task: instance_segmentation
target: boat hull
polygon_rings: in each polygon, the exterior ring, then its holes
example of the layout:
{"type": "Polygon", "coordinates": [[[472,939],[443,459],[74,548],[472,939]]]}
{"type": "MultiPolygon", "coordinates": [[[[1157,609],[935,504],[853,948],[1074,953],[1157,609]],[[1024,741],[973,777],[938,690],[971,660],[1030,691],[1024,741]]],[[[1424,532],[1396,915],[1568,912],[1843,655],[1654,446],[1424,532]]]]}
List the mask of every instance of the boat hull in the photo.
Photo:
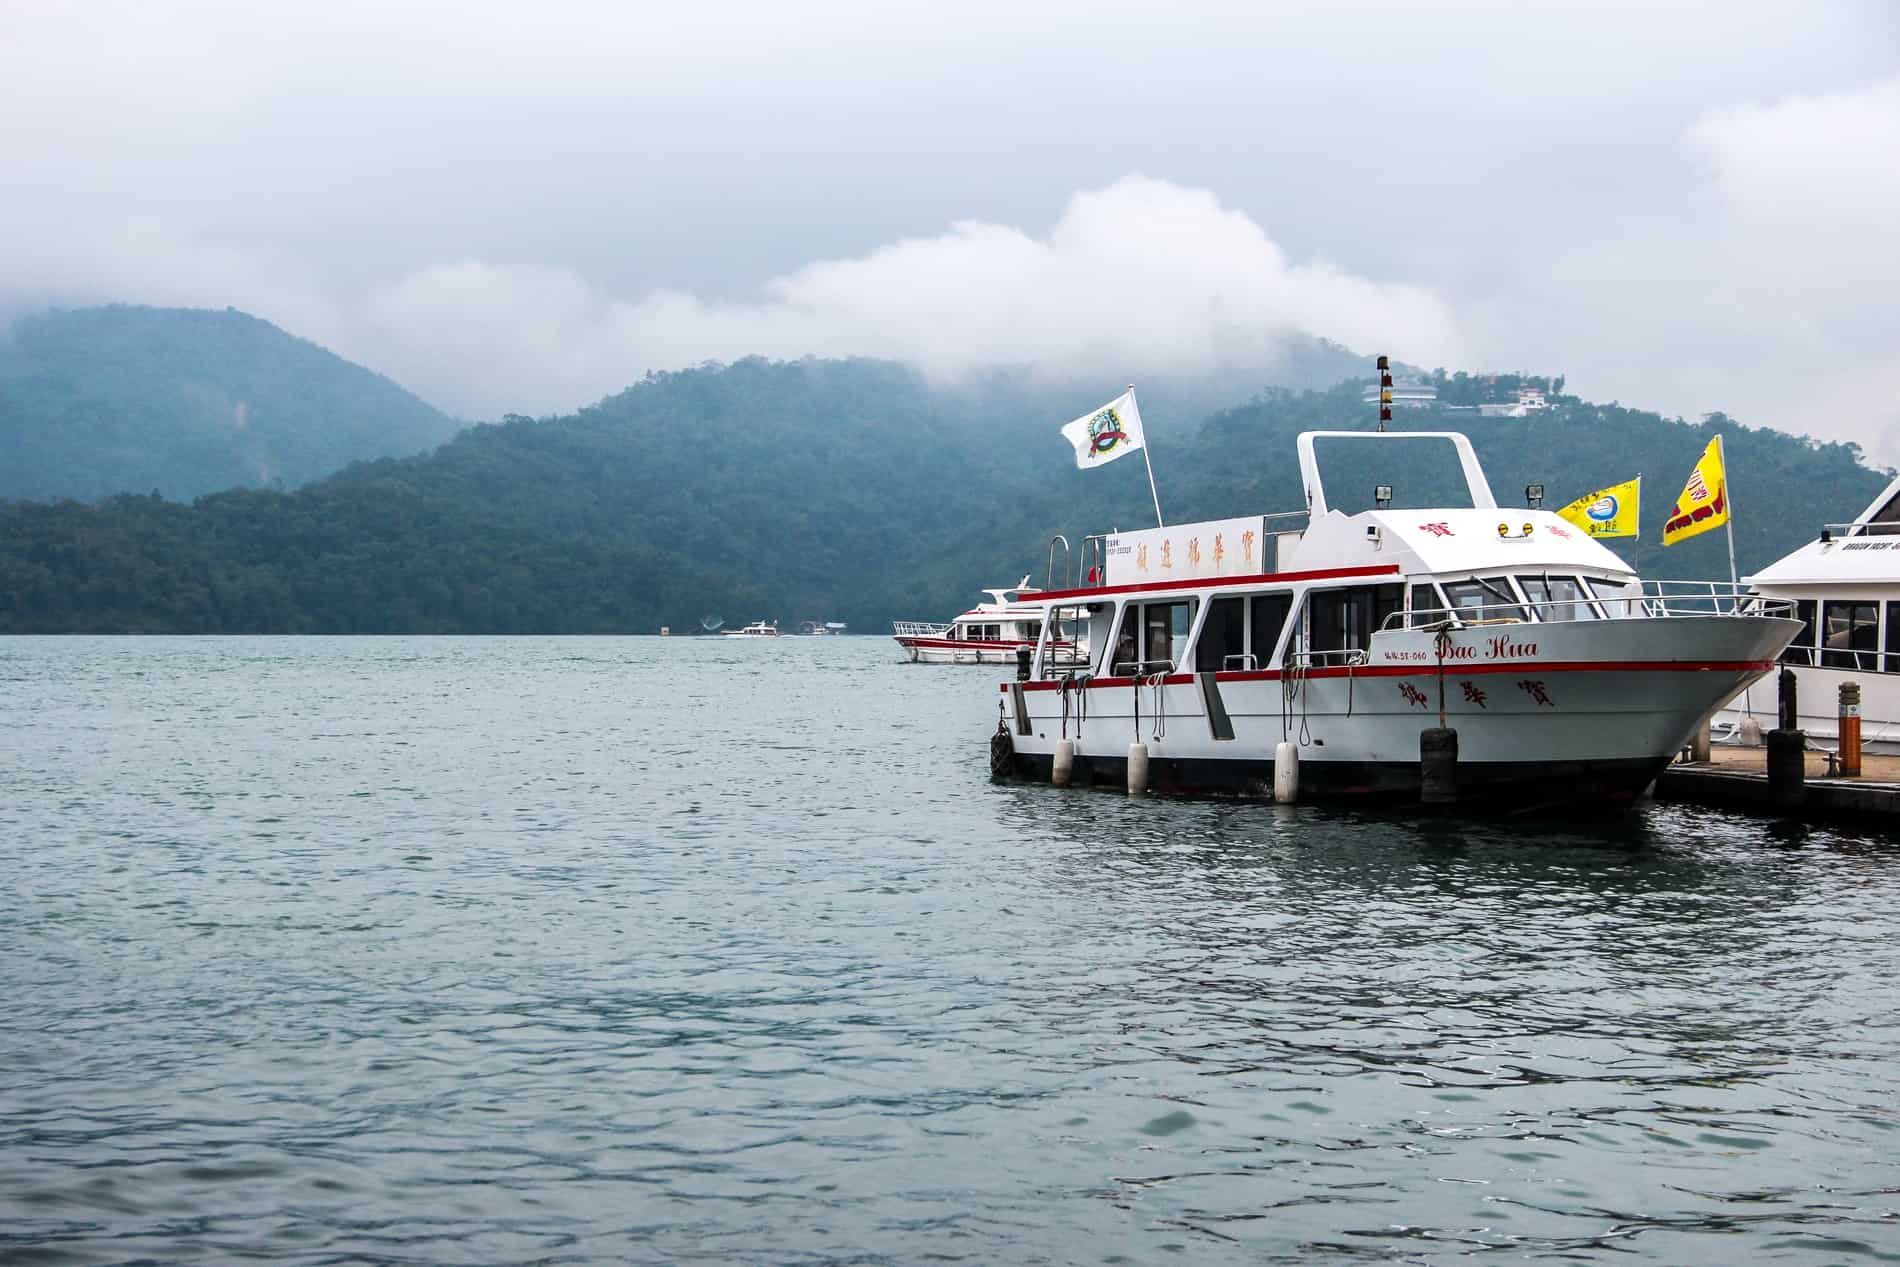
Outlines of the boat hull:
{"type": "Polygon", "coordinates": [[[953,639],[897,636],[896,640],[911,662],[938,664],[1015,664],[1018,647],[1034,648],[1034,644],[1025,640],[1004,640],[974,641],[953,639]]]}
{"type": "Polygon", "coordinates": [[[1367,663],[1293,673],[1278,671],[1174,674],[1158,680],[1101,679],[1081,686],[1054,681],[1002,684],[1014,751],[1012,769],[1028,778],[1047,778],[1055,743],[1068,737],[1093,781],[1116,783],[1132,741],[1148,746],[1153,790],[1270,797],[1274,751],[1283,740],[1297,745],[1301,797],[1359,796],[1390,800],[1416,799],[1420,786],[1420,733],[1443,722],[1458,732],[1460,801],[1503,809],[1616,806],[1638,795],[1718,706],[1764,673],[1796,626],[1782,619],[1722,616],[1541,625],[1503,635],[1462,629],[1453,636],[1441,674],[1436,645],[1426,630],[1378,635],[1367,663]]]}

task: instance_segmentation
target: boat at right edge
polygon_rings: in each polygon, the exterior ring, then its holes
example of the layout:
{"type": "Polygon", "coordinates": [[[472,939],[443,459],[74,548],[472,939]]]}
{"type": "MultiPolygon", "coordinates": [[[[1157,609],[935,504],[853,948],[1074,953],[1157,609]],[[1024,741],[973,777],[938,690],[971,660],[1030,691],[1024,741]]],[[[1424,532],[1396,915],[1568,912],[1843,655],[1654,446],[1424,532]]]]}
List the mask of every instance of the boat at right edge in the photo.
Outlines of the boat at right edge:
{"type": "MultiPolygon", "coordinates": [[[[1875,753],[1900,753],[1900,479],[1893,480],[1852,523],[1824,525],[1817,538],[1742,581],[1762,597],[1791,603],[1800,630],[1779,657],[1795,674],[1799,728],[1824,748],[1838,743],[1839,686],[1851,682],[1861,686],[1862,749],[1875,753]]],[[[1776,724],[1776,692],[1771,684],[1740,695],[1715,718],[1715,728],[1727,738],[1739,735],[1744,718],[1753,715],[1764,729],[1776,724]]]]}
{"type": "Polygon", "coordinates": [[[1296,759],[1299,798],[1367,797],[1400,803],[1422,799],[1427,729],[1456,730],[1455,793],[1460,806],[1481,810],[1596,810],[1633,801],[1722,704],[1767,673],[1800,628],[1791,601],[1747,594],[1728,583],[1644,582],[1618,557],[1550,510],[1499,507],[1467,437],[1453,432],[1303,432],[1296,441],[1307,510],[1087,537],[1083,554],[1092,583],[1020,596],[1043,613],[1037,645],[1023,650],[1015,680],[1002,682],[991,769],[997,776],[1129,786],[1130,767],[1146,767],[1145,788],[1161,793],[1272,795],[1277,752],[1296,759]],[[1392,488],[1425,441],[1451,445],[1468,492],[1465,506],[1393,510],[1392,488]],[[1315,444],[1372,445],[1378,508],[1350,514],[1331,508],[1315,444]],[[1062,664],[1061,643],[1090,649],[1087,664],[1062,664]]]}

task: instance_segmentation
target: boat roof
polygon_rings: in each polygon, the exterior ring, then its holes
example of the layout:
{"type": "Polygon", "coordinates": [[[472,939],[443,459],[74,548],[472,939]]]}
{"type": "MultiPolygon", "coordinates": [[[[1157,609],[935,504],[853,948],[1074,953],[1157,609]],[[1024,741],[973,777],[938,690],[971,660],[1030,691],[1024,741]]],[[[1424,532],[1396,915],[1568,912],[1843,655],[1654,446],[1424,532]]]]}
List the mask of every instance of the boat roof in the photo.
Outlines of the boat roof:
{"type": "Polygon", "coordinates": [[[1900,586],[1900,477],[1896,477],[1851,523],[1829,525],[1818,539],[1809,542],[1756,573],[1743,578],[1749,585],[1766,589],[1790,586],[1900,586]]]}

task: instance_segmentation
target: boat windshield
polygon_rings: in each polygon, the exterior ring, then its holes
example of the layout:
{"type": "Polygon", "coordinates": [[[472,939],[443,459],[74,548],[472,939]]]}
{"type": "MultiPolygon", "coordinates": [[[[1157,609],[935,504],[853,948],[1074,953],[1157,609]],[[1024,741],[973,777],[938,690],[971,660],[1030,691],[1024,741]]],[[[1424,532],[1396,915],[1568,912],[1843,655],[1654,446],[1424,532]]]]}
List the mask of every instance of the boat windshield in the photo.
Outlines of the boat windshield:
{"type": "Polygon", "coordinates": [[[1597,620],[1597,613],[1581,581],[1576,577],[1543,575],[1529,576],[1519,574],[1516,579],[1531,603],[1537,620],[1546,622],[1597,620]]]}
{"type": "Polygon", "coordinates": [[[1509,579],[1501,575],[1442,582],[1442,587],[1450,608],[1465,623],[1481,623],[1487,621],[1525,621],[1529,618],[1523,606],[1511,591],[1509,579]]]}
{"type": "Polygon", "coordinates": [[[1647,613],[1643,603],[1641,582],[1633,578],[1625,580],[1614,580],[1592,577],[1588,582],[1590,588],[1600,601],[1605,615],[1611,619],[1643,616],[1647,613]]]}

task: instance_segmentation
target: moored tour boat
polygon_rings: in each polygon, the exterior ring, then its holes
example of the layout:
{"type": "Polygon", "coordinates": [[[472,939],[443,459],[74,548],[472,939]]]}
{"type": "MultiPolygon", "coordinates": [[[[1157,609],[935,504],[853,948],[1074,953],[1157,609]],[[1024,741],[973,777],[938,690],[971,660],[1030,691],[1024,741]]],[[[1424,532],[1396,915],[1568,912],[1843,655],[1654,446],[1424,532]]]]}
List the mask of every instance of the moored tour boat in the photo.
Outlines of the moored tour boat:
{"type": "MultiPolygon", "coordinates": [[[[1760,596],[1791,602],[1801,628],[1779,659],[1795,673],[1799,728],[1825,748],[1838,743],[1839,687],[1849,682],[1859,685],[1863,750],[1879,753],[1900,753],[1900,479],[1896,479],[1851,523],[1825,525],[1817,538],[1744,580],[1760,596]]],[[[1770,682],[1735,699],[1715,720],[1716,729],[1732,737],[1740,732],[1742,720],[1752,713],[1765,730],[1777,724],[1777,692],[1770,682]]]]}
{"type": "Polygon", "coordinates": [[[1785,602],[1739,596],[1732,585],[1645,583],[1605,547],[1548,510],[1500,509],[1467,438],[1458,433],[1304,432],[1296,442],[1308,509],[1299,513],[1178,525],[1092,539],[1105,561],[1088,586],[1021,595],[1043,630],[1024,679],[1003,682],[992,767],[1001,774],[1049,780],[1059,746],[1076,782],[1122,783],[1145,756],[1152,790],[1269,795],[1277,749],[1297,757],[1299,796],[1372,795],[1403,801],[1421,796],[1423,731],[1443,725],[1456,731],[1455,784],[1460,803],[1487,808],[1599,807],[1636,798],[1724,700],[1766,673],[1799,627],[1785,602]],[[1381,471],[1406,471],[1422,443],[1450,444],[1467,486],[1464,506],[1392,510],[1392,488],[1380,482],[1376,508],[1351,514],[1331,507],[1314,443],[1365,446],[1381,471]],[[1067,666],[1051,651],[1049,630],[1079,628],[1086,662],[1067,666]]]}
{"type": "MultiPolygon", "coordinates": [[[[894,637],[910,661],[924,663],[990,664],[1015,663],[1018,648],[1034,648],[1041,639],[1043,610],[1030,600],[1040,592],[1030,586],[1027,575],[1014,587],[982,589],[990,598],[945,623],[894,621],[894,637]]],[[[1049,650],[1053,659],[1075,659],[1071,640],[1058,635],[1049,650]]]]}

